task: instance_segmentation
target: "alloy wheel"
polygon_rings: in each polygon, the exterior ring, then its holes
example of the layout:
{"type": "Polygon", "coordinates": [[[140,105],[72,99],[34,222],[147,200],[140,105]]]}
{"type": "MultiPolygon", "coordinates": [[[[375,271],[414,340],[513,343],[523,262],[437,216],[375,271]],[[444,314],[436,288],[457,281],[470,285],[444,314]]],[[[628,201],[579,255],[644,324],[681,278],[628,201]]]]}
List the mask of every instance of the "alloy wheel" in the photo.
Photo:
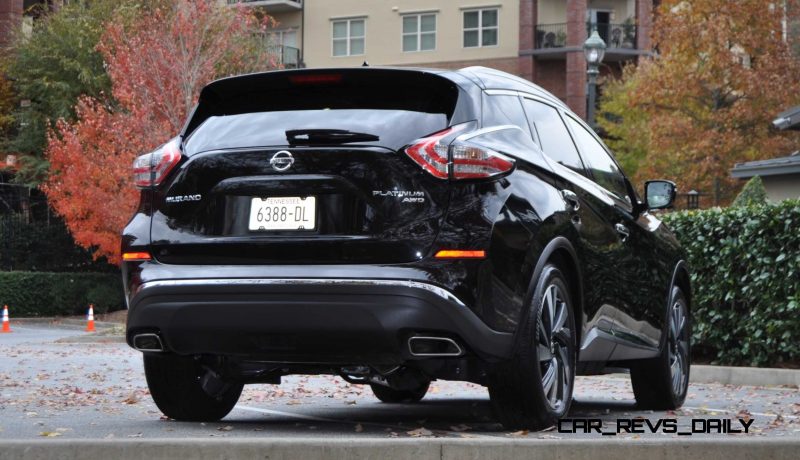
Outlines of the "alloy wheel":
{"type": "Polygon", "coordinates": [[[676,301],[673,305],[670,311],[669,324],[669,341],[668,345],[669,353],[669,363],[672,389],[674,395],[680,395],[685,385],[688,372],[688,355],[689,347],[686,308],[682,301],[676,301]]]}
{"type": "Polygon", "coordinates": [[[565,399],[570,392],[572,369],[570,358],[572,333],[567,322],[570,308],[559,286],[552,284],[547,287],[543,296],[539,310],[537,340],[539,364],[542,377],[542,387],[548,403],[553,410],[559,411],[565,405],[565,399]]]}

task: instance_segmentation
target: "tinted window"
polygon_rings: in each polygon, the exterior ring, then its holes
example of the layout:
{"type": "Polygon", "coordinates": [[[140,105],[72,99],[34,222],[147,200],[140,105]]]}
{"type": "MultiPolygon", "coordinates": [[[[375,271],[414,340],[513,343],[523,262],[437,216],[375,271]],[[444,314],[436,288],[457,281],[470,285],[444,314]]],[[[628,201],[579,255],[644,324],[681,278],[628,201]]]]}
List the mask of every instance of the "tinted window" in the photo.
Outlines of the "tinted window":
{"type": "Polygon", "coordinates": [[[336,73],[314,71],[298,72],[291,71],[256,74],[217,81],[204,89],[199,104],[187,125],[186,134],[192,136],[197,127],[212,117],[217,118],[202,129],[204,139],[193,140],[198,144],[224,144],[229,141],[221,134],[215,135],[213,130],[232,134],[231,142],[255,142],[249,145],[285,145],[285,129],[343,129],[380,136],[380,141],[372,143],[389,147],[399,147],[417,138],[446,128],[458,104],[459,89],[450,81],[431,75],[414,72],[377,69],[362,70],[360,68],[336,73]],[[233,131],[234,125],[244,130],[241,134],[233,131]],[[261,138],[243,139],[252,135],[261,138]]]}
{"type": "Polygon", "coordinates": [[[483,126],[487,127],[503,125],[514,125],[519,127],[526,133],[530,135],[529,127],[519,97],[515,95],[492,95],[486,97],[483,112],[483,126]]]}
{"type": "Polygon", "coordinates": [[[354,109],[336,109],[334,110],[303,110],[253,113],[211,117],[204,121],[193,133],[185,144],[187,152],[198,152],[226,148],[239,148],[259,146],[287,145],[286,131],[297,129],[337,129],[379,135],[379,141],[365,143],[371,145],[380,145],[394,149],[398,149],[415,139],[446,128],[448,121],[446,115],[400,110],[354,109]]]}
{"type": "Polygon", "coordinates": [[[536,133],[543,151],[552,159],[580,173],[585,174],[584,166],[566,127],[556,109],[548,105],[529,99],[523,99],[523,106],[532,130],[536,133]]]}
{"type": "Polygon", "coordinates": [[[596,182],[607,190],[616,195],[619,199],[629,203],[627,188],[624,176],[618,166],[605,149],[595,138],[590,132],[579,123],[568,116],[567,118],[575,135],[575,139],[580,148],[585,163],[587,167],[591,172],[596,182]]]}

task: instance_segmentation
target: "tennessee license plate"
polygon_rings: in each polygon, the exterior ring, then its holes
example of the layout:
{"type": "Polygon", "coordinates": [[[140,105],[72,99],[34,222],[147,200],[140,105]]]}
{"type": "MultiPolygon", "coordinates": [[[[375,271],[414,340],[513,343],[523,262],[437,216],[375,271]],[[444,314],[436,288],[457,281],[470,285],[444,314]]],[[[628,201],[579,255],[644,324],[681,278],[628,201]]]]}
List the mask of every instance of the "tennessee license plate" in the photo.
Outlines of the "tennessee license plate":
{"type": "Polygon", "coordinates": [[[249,230],[254,231],[299,230],[314,230],[316,226],[316,199],[313,195],[306,197],[252,197],[249,221],[249,230]]]}

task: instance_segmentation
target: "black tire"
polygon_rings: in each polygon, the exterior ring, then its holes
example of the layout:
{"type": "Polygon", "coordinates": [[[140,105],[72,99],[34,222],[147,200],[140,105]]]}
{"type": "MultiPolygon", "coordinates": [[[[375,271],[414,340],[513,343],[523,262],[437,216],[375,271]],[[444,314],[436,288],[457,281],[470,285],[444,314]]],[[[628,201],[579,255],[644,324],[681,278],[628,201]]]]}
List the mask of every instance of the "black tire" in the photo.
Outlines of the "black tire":
{"type": "Polygon", "coordinates": [[[370,386],[374,395],[382,402],[394,404],[399,403],[412,403],[419,402],[426,394],[430,386],[430,382],[426,382],[418,388],[411,390],[396,390],[383,385],[371,383],[370,386]]]}
{"type": "Polygon", "coordinates": [[[547,264],[536,283],[529,305],[528,317],[521,324],[520,334],[514,355],[510,361],[501,365],[490,377],[489,390],[491,404],[494,414],[506,429],[522,429],[541,430],[552,426],[569,411],[574,383],[576,359],[576,335],[573,305],[566,279],[556,266],[547,264]],[[555,291],[556,297],[548,297],[555,291]]]}
{"type": "Polygon", "coordinates": [[[225,383],[217,396],[209,395],[202,387],[200,378],[203,370],[193,358],[167,354],[144,354],[144,366],[147,383],[154,402],[164,415],[173,419],[181,421],[209,422],[218,421],[224,417],[233,409],[239,398],[243,388],[243,384],[225,383]]]}
{"type": "Polygon", "coordinates": [[[664,339],[660,355],[656,358],[640,361],[631,366],[631,381],[638,407],[643,409],[662,410],[671,410],[679,408],[684,402],[688,389],[689,372],[691,359],[691,323],[689,314],[689,306],[681,289],[675,285],[671,292],[669,307],[666,316],[664,339]],[[680,371],[680,375],[676,376],[674,370],[680,371]]]}

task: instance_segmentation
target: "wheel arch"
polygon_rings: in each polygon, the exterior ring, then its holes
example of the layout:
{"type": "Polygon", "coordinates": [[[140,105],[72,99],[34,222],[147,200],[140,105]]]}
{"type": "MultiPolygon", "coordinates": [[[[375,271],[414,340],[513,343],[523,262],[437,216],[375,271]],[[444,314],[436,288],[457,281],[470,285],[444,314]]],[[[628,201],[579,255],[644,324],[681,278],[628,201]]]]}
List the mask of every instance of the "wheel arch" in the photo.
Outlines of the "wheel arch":
{"type": "Polygon", "coordinates": [[[688,265],[684,260],[681,260],[676,263],[672,276],[670,286],[668,290],[666,302],[667,307],[669,307],[672,288],[674,286],[680,287],[683,292],[687,302],[687,307],[690,313],[692,309],[692,294],[690,276],[688,265]]]}
{"type": "Polygon", "coordinates": [[[579,349],[582,337],[584,302],[583,280],[577,255],[573,245],[566,237],[558,236],[549,241],[541,252],[533,271],[528,292],[532,294],[545,266],[549,263],[556,264],[567,279],[570,296],[573,302],[576,334],[576,349],[579,349]]]}

